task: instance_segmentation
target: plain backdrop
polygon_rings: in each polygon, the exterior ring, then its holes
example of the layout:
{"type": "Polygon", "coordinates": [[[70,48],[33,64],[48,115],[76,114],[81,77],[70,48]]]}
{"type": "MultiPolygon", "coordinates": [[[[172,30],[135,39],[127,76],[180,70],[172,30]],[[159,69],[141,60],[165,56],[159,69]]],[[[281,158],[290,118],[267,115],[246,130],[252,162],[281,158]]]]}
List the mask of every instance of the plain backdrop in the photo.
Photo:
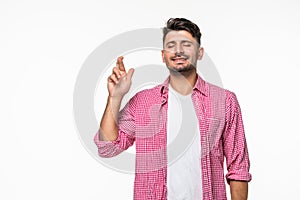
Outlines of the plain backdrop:
{"type": "MultiPolygon", "coordinates": [[[[300,163],[299,162],[299,117],[300,107],[299,82],[300,4],[297,0],[207,1],[154,1],[122,0],[98,1],[93,0],[79,1],[62,0],[44,1],[31,0],[27,1],[16,1],[0,0],[0,88],[1,94],[0,115],[1,119],[0,134],[0,199],[6,200],[25,199],[35,200],[72,199],[104,200],[109,199],[132,199],[134,175],[117,172],[102,165],[87,152],[80,140],[73,117],[73,93],[75,81],[82,64],[91,52],[106,40],[123,32],[141,28],[162,28],[169,17],[186,17],[199,25],[203,34],[202,43],[206,51],[215,64],[221,76],[224,87],[235,92],[241,105],[251,161],[251,171],[253,178],[249,186],[249,199],[297,199],[299,195],[300,163]]],[[[105,106],[105,101],[99,101],[99,110],[105,106]]],[[[95,111],[95,115],[100,118],[102,113],[95,111]]]]}

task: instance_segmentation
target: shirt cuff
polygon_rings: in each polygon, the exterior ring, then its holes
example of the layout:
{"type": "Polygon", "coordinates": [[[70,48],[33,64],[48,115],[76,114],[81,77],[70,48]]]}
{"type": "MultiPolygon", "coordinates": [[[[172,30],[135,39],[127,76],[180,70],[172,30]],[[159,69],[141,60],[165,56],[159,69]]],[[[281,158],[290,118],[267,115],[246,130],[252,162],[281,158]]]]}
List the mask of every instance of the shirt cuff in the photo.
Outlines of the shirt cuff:
{"type": "Polygon", "coordinates": [[[226,176],[227,183],[229,184],[230,180],[241,181],[250,182],[252,178],[252,176],[249,172],[245,171],[247,172],[243,171],[231,171],[233,172],[229,172],[226,176]]]}

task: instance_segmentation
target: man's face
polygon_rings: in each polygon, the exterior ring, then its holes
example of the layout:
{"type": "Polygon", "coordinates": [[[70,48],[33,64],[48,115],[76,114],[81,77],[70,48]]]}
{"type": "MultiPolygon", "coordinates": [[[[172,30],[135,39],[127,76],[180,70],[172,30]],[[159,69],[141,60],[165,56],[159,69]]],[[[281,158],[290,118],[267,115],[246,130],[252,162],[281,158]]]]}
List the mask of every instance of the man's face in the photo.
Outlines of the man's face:
{"type": "Polygon", "coordinates": [[[181,72],[194,71],[196,67],[197,61],[201,59],[203,55],[203,48],[199,46],[198,42],[192,36],[189,32],[182,30],[178,31],[171,31],[166,35],[164,45],[164,50],[162,50],[162,57],[163,61],[166,65],[171,71],[181,72]]]}

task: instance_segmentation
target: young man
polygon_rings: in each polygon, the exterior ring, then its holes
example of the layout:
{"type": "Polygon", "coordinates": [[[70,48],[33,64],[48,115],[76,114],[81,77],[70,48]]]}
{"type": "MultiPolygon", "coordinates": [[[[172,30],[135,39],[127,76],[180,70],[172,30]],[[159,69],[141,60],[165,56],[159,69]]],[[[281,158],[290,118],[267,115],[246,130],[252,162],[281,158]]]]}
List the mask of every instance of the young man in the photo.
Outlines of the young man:
{"type": "Polygon", "coordinates": [[[117,155],[136,142],[136,168],[134,190],[134,199],[139,200],[151,199],[155,200],[162,199],[206,199],[222,200],[226,198],[226,194],[223,164],[225,156],[227,169],[226,180],[230,185],[231,196],[233,200],[247,200],[248,182],[252,179],[249,170],[250,166],[240,107],[234,93],[205,82],[196,72],[197,60],[201,60],[204,52],[200,42],[201,34],[197,25],[184,18],[171,18],[164,29],[162,59],[171,74],[164,83],[153,88],[141,91],[131,98],[123,110],[119,112],[122,98],[129,91],[134,70],[130,69],[126,72],[123,62],[123,57],[119,57],[111,75],[109,76],[107,85],[109,94],[106,107],[95,140],[100,156],[105,157],[111,157],[117,155]],[[174,154],[178,149],[183,152],[174,154]],[[183,149],[181,143],[186,144],[183,149]],[[169,145],[171,140],[173,144],[169,145]]]}

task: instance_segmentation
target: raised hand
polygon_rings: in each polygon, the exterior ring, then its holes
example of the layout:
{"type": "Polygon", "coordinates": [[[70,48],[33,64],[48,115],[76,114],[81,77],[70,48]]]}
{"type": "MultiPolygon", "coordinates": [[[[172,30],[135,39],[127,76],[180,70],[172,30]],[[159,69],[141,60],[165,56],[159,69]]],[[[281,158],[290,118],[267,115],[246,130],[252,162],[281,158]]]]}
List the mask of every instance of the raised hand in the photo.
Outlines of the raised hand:
{"type": "Polygon", "coordinates": [[[132,76],[134,72],[134,69],[132,68],[127,71],[129,72],[126,72],[123,61],[123,56],[119,56],[117,60],[116,65],[113,69],[112,74],[108,77],[108,81],[107,86],[110,98],[111,97],[117,97],[122,98],[129,90],[130,89],[132,76]]]}

